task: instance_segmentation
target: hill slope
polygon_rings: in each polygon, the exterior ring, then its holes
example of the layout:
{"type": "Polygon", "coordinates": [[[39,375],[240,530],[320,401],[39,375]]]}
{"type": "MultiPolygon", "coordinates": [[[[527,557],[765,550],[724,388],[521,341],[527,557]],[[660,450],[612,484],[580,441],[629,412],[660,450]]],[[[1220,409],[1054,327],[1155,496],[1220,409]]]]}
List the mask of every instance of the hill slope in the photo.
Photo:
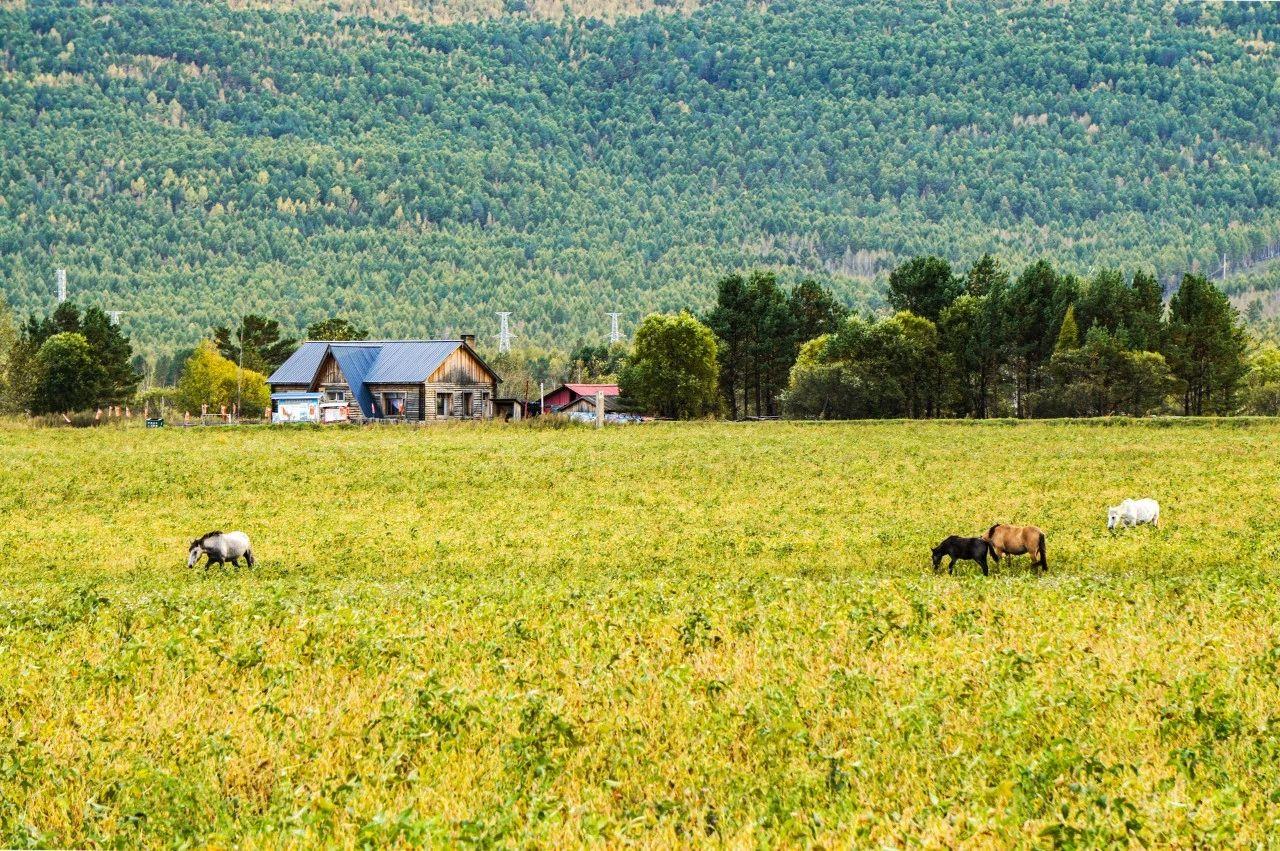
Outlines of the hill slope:
{"type": "Polygon", "coordinates": [[[1279,240],[1280,171],[1275,154],[1280,137],[1280,10],[1268,6],[1184,7],[1129,12],[1075,4],[1067,8],[975,3],[852,6],[828,0],[768,4],[721,3],[687,14],[641,15],[610,24],[518,14],[446,26],[303,9],[268,10],[180,4],[22,9],[0,11],[0,273],[5,297],[21,312],[49,303],[55,266],[66,266],[83,300],[126,311],[124,322],[143,346],[155,349],[190,342],[235,312],[258,309],[300,325],[336,310],[357,316],[386,336],[494,329],[493,310],[512,310],[525,340],[567,340],[605,327],[605,310],[621,310],[632,323],[647,310],[706,304],[715,274],[729,266],[773,263],[796,275],[821,274],[852,302],[875,301],[869,279],[903,256],[930,250],[962,260],[989,249],[1016,262],[1044,253],[1084,269],[1096,263],[1153,264],[1165,276],[1226,253],[1243,258],[1279,240]]]}

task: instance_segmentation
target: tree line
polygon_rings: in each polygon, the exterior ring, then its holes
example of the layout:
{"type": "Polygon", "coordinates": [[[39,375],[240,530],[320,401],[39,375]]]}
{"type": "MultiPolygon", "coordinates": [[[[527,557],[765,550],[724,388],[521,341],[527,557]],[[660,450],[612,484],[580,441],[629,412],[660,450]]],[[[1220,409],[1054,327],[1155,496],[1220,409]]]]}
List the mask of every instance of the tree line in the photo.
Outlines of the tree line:
{"type": "MultiPolygon", "coordinates": [[[[717,285],[717,303],[702,319],[708,335],[684,334],[685,345],[699,344],[700,362],[715,362],[715,404],[695,393],[679,415],[777,416],[829,419],[858,418],[1143,416],[1154,412],[1205,415],[1280,414],[1280,349],[1268,342],[1251,340],[1225,294],[1203,275],[1187,273],[1168,301],[1154,274],[1103,268],[1084,281],[1041,259],[1012,277],[1000,260],[986,253],[960,273],[938,256],[914,257],[891,272],[886,299],[894,312],[880,317],[849,312],[824,288],[809,280],[786,291],[771,272],[726,275],[717,285]]],[[[688,369],[667,383],[652,376],[639,382],[623,369],[623,389],[654,407],[662,385],[693,380],[688,369]]],[[[639,331],[632,360],[643,358],[639,331]]],[[[686,313],[681,322],[698,322],[686,313]]]]}
{"type": "MultiPolygon", "coordinates": [[[[808,279],[787,288],[771,270],[727,274],[716,283],[716,302],[706,313],[651,314],[639,325],[630,344],[604,345],[581,341],[568,352],[533,348],[485,355],[503,378],[501,394],[530,400],[561,381],[620,382],[625,396],[641,409],[675,418],[727,417],[862,418],[1143,416],[1154,412],[1193,415],[1280,414],[1280,350],[1272,340],[1252,340],[1225,294],[1203,275],[1187,273],[1169,299],[1152,272],[1104,268],[1083,280],[1040,259],[1013,276],[1000,260],[986,253],[959,272],[936,255],[916,257],[891,270],[885,299],[890,311],[879,315],[850,310],[830,289],[808,279]]],[[[140,376],[130,340],[100,309],[65,303],[44,318],[30,317],[20,326],[0,312],[0,402],[6,410],[51,413],[136,401],[140,376]]],[[[269,403],[266,379],[299,345],[276,319],[249,313],[235,327],[217,326],[175,368],[172,390],[148,391],[185,411],[235,409],[247,416],[259,416],[269,403]]],[[[329,317],[307,327],[306,339],[355,340],[369,337],[368,329],[349,317],[329,317]]]]}
{"type": "Polygon", "coordinates": [[[1163,289],[1151,273],[1103,269],[1083,281],[1041,260],[1011,277],[998,260],[986,254],[959,275],[939,257],[917,257],[894,270],[889,279],[888,301],[898,312],[880,319],[856,318],[832,334],[808,341],[797,360],[784,398],[789,411],[796,416],[836,417],[1007,416],[1100,416],[1169,410],[1191,415],[1235,413],[1242,407],[1241,384],[1248,371],[1248,340],[1238,316],[1224,294],[1202,275],[1186,274],[1165,307],[1163,289]]]}

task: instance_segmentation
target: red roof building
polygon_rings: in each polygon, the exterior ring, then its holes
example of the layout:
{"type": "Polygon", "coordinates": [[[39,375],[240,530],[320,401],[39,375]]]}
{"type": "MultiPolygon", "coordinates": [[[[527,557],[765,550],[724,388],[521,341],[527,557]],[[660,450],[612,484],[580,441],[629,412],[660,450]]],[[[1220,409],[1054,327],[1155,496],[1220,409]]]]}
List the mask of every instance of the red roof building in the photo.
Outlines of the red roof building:
{"type": "Polygon", "coordinates": [[[620,396],[620,390],[618,384],[594,384],[566,383],[545,395],[545,407],[548,412],[553,412],[584,397],[593,400],[597,392],[603,392],[606,398],[620,396]]]}

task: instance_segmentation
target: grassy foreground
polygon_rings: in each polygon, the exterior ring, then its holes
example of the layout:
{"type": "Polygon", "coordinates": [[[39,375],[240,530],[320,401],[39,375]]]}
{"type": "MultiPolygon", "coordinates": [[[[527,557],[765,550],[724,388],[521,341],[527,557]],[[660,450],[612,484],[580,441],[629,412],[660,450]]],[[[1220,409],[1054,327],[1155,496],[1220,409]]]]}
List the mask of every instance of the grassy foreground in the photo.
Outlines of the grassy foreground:
{"type": "Polygon", "coordinates": [[[922,844],[935,846],[1265,843],[1280,827],[1280,518],[1280,425],[840,424],[661,425],[605,430],[502,427],[340,430],[50,430],[0,426],[0,845],[129,845],[584,844],[922,844]],[[965,562],[954,578],[931,574],[927,549],[947,533],[976,534],[996,520],[1040,523],[1048,534],[1049,576],[1030,576],[1024,558],[984,580],[965,562]],[[256,570],[186,571],[186,543],[213,527],[249,531],[261,562],[256,570]],[[1104,508],[1124,496],[1159,497],[1166,527],[1108,535],[1104,508]]]}

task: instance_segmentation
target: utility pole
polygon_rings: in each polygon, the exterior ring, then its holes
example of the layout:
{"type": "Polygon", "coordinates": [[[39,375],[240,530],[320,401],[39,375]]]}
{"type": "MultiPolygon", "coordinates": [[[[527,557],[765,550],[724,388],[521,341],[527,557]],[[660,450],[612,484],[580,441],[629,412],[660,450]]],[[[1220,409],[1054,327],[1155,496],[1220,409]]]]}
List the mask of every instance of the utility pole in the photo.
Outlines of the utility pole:
{"type": "Polygon", "coordinates": [[[619,327],[619,318],[621,314],[616,311],[605,314],[611,318],[611,329],[609,339],[611,345],[615,345],[621,342],[623,337],[619,327]]]}
{"type": "Polygon", "coordinates": [[[500,330],[497,336],[498,340],[498,349],[499,353],[505,353],[510,351],[511,341],[515,335],[510,331],[509,322],[510,312],[497,312],[496,314],[500,320],[500,330]]]}

